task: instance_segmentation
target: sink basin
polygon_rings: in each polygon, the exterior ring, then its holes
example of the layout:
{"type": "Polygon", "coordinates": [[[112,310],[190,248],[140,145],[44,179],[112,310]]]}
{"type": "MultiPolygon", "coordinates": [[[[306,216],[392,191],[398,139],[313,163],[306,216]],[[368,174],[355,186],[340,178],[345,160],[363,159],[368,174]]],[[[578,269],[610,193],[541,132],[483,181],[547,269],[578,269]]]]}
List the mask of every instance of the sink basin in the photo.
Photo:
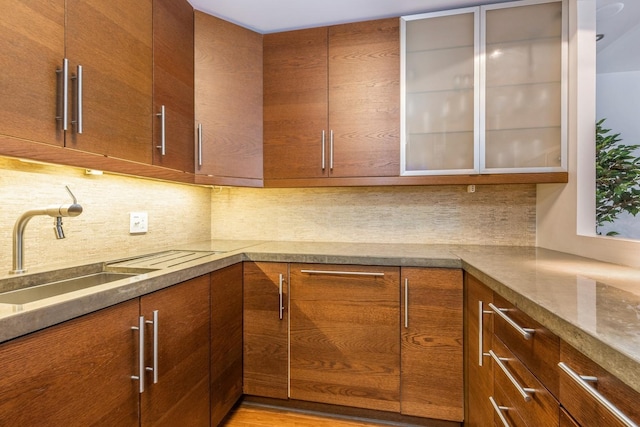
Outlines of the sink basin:
{"type": "Polygon", "coordinates": [[[121,273],[115,272],[103,271],[95,273],[63,280],[56,281],[44,284],[2,293],[0,295],[0,304],[9,304],[20,305],[63,294],[119,280],[137,275],[137,273],[121,273]]]}

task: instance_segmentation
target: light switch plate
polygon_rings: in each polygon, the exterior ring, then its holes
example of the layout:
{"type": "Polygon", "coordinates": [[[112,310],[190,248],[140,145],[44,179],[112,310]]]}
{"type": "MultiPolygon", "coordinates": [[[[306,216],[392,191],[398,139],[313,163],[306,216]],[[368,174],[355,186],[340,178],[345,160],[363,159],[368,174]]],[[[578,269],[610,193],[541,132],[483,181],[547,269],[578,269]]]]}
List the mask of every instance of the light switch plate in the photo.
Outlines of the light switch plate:
{"type": "Polygon", "coordinates": [[[146,233],[148,230],[148,212],[130,212],[130,234],[146,233]]]}

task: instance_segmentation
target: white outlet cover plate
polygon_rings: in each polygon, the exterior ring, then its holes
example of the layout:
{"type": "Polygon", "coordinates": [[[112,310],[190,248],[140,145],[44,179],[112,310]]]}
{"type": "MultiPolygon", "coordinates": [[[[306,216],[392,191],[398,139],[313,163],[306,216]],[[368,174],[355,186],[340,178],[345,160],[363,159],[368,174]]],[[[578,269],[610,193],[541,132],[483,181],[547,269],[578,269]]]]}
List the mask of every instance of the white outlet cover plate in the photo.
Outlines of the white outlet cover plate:
{"type": "Polygon", "coordinates": [[[130,212],[130,234],[145,233],[148,231],[148,212],[130,212]]]}

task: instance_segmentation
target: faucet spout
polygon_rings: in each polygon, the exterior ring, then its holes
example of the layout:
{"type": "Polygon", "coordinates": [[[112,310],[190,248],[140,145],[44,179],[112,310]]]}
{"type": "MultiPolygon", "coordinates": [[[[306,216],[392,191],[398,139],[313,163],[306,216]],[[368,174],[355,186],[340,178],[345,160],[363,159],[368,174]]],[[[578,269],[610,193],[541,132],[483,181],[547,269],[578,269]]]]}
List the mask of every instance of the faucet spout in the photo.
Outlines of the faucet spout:
{"type": "Polygon", "coordinates": [[[62,228],[62,217],[74,217],[80,215],[83,209],[71,192],[67,186],[66,188],[73,198],[73,204],[67,204],[50,206],[45,208],[29,210],[25,212],[19,217],[14,226],[13,233],[13,268],[9,273],[16,274],[21,274],[27,271],[24,267],[24,232],[28,223],[33,217],[42,215],[56,218],[54,230],[58,239],[64,238],[64,232],[62,228]]]}

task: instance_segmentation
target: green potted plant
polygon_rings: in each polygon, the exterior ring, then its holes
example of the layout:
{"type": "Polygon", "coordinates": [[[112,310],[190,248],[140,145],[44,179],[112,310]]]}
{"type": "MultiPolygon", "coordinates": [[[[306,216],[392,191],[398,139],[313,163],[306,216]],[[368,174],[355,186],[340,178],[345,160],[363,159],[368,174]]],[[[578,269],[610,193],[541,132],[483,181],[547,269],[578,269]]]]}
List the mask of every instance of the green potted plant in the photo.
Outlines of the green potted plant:
{"type": "MultiPolygon", "coordinates": [[[[603,234],[598,229],[606,223],[612,223],[623,211],[636,216],[640,210],[640,158],[633,154],[640,146],[619,144],[621,140],[620,133],[610,134],[611,130],[603,128],[602,124],[606,119],[601,119],[596,124],[596,230],[598,234],[603,234]]],[[[615,231],[608,231],[607,236],[614,236],[620,234],[615,231]]]]}

